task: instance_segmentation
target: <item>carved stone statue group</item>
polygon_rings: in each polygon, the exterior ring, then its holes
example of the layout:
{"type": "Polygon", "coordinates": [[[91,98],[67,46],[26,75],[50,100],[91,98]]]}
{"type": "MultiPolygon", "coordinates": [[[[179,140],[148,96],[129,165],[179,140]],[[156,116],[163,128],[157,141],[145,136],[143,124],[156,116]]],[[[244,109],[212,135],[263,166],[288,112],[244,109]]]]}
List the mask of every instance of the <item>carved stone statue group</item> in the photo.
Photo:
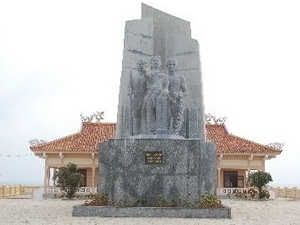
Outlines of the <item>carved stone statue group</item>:
{"type": "Polygon", "coordinates": [[[184,112],[185,106],[184,97],[187,93],[187,88],[185,80],[183,76],[176,74],[177,59],[173,58],[168,59],[166,65],[167,73],[161,70],[161,61],[160,56],[153,56],[150,61],[150,69],[147,68],[147,62],[143,60],[137,61],[137,71],[132,71],[130,75],[129,90],[130,104],[132,119],[132,135],[147,134],[173,134],[178,135],[182,126],[184,118],[184,112]]]}

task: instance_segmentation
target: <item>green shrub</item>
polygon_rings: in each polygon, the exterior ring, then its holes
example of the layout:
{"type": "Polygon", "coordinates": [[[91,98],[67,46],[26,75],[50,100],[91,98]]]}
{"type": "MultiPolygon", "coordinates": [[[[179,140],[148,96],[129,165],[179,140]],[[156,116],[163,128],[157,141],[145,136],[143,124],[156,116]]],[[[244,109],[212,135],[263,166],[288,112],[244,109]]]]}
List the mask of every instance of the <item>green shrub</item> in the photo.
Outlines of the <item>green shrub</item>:
{"type": "Polygon", "coordinates": [[[53,178],[53,180],[55,184],[56,185],[62,189],[63,193],[63,197],[66,197],[70,199],[74,198],[76,191],[78,191],[80,186],[83,181],[83,175],[78,172],[77,165],[73,163],[67,163],[69,164],[65,167],[61,167],[58,171],[55,171],[53,178]]]}
{"type": "Polygon", "coordinates": [[[169,200],[165,199],[162,195],[157,196],[155,200],[155,202],[149,202],[146,200],[141,200],[139,199],[132,203],[125,202],[121,200],[117,202],[113,202],[109,201],[108,196],[107,194],[94,194],[90,193],[90,199],[85,201],[84,205],[87,206],[104,206],[113,205],[119,207],[155,207],[197,207],[197,206],[201,208],[217,208],[224,207],[222,203],[216,196],[212,195],[204,195],[199,202],[195,203],[189,200],[189,194],[186,199],[182,199],[179,194],[169,200]]]}
{"type": "Polygon", "coordinates": [[[264,189],[265,190],[262,190],[259,194],[259,199],[269,199],[270,195],[269,191],[264,189]]]}
{"type": "Polygon", "coordinates": [[[168,207],[169,205],[168,201],[165,199],[164,198],[162,195],[158,195],[155,200],[154,206],[159,207],[168,207]]]}
{"type": "Polygon", "coordinates": [[[85,201],[84,205],[89,206],[108,206],[108,195],[106,194],[100,193],[99,195],[98,193],[94,194],[90,193],[90,199],[85,201]]]}
{"type": "Polygon", "coordinates": [[[268,191],[263,189],[269,182],[273,181],[272,177],[271,176],[268,172],[262,171],[257,171],[249,174],[247,179],[251,186],[256,187],[258,190],[258,198],[261,199],[267,199],[270,197],[269,193],[265,193],[268,191]]]}
{"type": "Polygon", "coordinates": [[[217,196],[209,194],[206,194],[205,196],[204,194],[200,200],[199,205],[200,208],[220,208],[224,207],[224,206],[221,201],[221,200],[218,199],[217,196]]]}
{"type": "Polygon", "coordinates": [[[232,198],[241,199],[254,199],[258,198],[258,193],[254,188],[250,188],[247,190],[234,189],[232,193],[227,195],[229,196],[228,197],[232,198]]]}

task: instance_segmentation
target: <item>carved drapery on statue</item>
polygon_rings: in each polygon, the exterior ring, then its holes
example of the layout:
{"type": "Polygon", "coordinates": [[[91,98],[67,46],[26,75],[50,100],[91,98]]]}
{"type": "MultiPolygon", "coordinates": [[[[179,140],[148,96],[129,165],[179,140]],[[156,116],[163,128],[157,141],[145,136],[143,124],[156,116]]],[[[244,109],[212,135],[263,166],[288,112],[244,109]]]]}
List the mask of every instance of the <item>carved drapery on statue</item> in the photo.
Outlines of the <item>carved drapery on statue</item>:
{"type": "Polygon", "coordinates": [[[141,60],[137,62],[137,73],[132,72],[131,70],[128,92],[130,100],[130,104],[131,118],[130,122],[131,124],[132,135],[137,135],[142,133],[141,126],[142,121],[141,120],[142,108],[146,91],[146,75],[145,77],[146,72],[147,62],[143,60],[141,60]]]}
{"type": "Polygon", "coordinates": [[[164,134],[179,135],[184,119],[185,104],[184,97],[187,92],[187,88],[184,77],[176,74],[175,70],[177,65],[176,59],[169,59],[166,66],[168,71],[168,74],[161,70],[161,61],[160,56],[153,56],[151,59],[151,68],[147,70],[147,64],[145,61],[141,60],[137,62],[137,73],[131,72],[129,85],[130,109],[130,119],[129,121],[131,129],[130,135],[138,135],[142,134],[151,135],[159,135],[164,134]]]}
{"type": "Polygon", "coordinates": [[[169,119],[169,132],[178,135],[182,126],[184,119],[184,114],[185,106],[184,97],[187,93],[187,86],[184,77],[179,75],[176,73],[177,61],[175,58],[171,58],[167,61],[166,66],[168,71],[169,79],[169,93],[168,98],[170,114],[169,119]]]}

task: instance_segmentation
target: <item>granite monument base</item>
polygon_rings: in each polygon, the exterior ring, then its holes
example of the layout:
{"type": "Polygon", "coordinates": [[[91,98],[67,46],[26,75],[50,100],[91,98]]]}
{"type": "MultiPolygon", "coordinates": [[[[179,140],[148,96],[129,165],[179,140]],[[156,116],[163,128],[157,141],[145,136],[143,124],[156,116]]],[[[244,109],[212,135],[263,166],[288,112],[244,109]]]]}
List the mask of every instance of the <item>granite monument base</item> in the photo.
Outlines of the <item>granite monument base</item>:
{"type": "Polygon", "coordinates": [[[214,143],[188,139],[132,139],[114,139],[100,143],[99,154],[99,177],[98,192],[107,194],[110,201],[116,204],[124,201],[127,205],[139,201],[153,203],[159,197],[169,201],[180,196],[181,199],[188,199],[189,201],[196,202],[205,194],[216,194],[216,181],[217,177],[216,160],[216,147],[214,143]]]}
{"type": "Polygon", "coordinates": [[[220,208],[204,209],[190,206],[182,207],[144,207],[145,206],[154,205],[158,198],[171,202],[175,199],[195,203],[199,202],[202,195],[209,194],[215,195],[216,187],[216,148],[214,143],[188,139],[130,139],[115,139],[100,143],[99,154],[99,178],[98,193],[107,194],[109,201],[109,206],[92,206],[78,205],[73,207],[72,216],[126,217],[154,217],[187,218],[231,218],[231,209],[227,207],[220,208]],[[137,202],[145,204],[141,207],[136,207],[137,202]]]}

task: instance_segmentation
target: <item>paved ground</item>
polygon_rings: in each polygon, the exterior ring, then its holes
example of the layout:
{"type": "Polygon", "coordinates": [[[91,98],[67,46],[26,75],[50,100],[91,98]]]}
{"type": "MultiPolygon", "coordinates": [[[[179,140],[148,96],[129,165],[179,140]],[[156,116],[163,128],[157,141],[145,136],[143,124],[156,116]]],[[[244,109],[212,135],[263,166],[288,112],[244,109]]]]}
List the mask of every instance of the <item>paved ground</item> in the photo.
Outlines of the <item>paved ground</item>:
{"type": "Polygon", "coordinates": [[[216,225],[253,224],[282,224],[287,225],[300,224],[300,200],[294,200],[279,198],[275,200],[263,201],[251,201],[233,200],[225,199],[221,201],[232,209],[232,219],[209,219],[159,218],[110,218],[88,217],[72,217],[72,206],[82,204],[83,200],[72,200],[50,199],[46,200],[38,199],[26,199],[0,199],[0,225],[8,225],[29,224],[38,225],[45,224],[49,225],[54,224],[73,224],[84,224],[133,225],[155,225],[172,225],[176,224],[185,225],[212,224],[216,225]]]}

